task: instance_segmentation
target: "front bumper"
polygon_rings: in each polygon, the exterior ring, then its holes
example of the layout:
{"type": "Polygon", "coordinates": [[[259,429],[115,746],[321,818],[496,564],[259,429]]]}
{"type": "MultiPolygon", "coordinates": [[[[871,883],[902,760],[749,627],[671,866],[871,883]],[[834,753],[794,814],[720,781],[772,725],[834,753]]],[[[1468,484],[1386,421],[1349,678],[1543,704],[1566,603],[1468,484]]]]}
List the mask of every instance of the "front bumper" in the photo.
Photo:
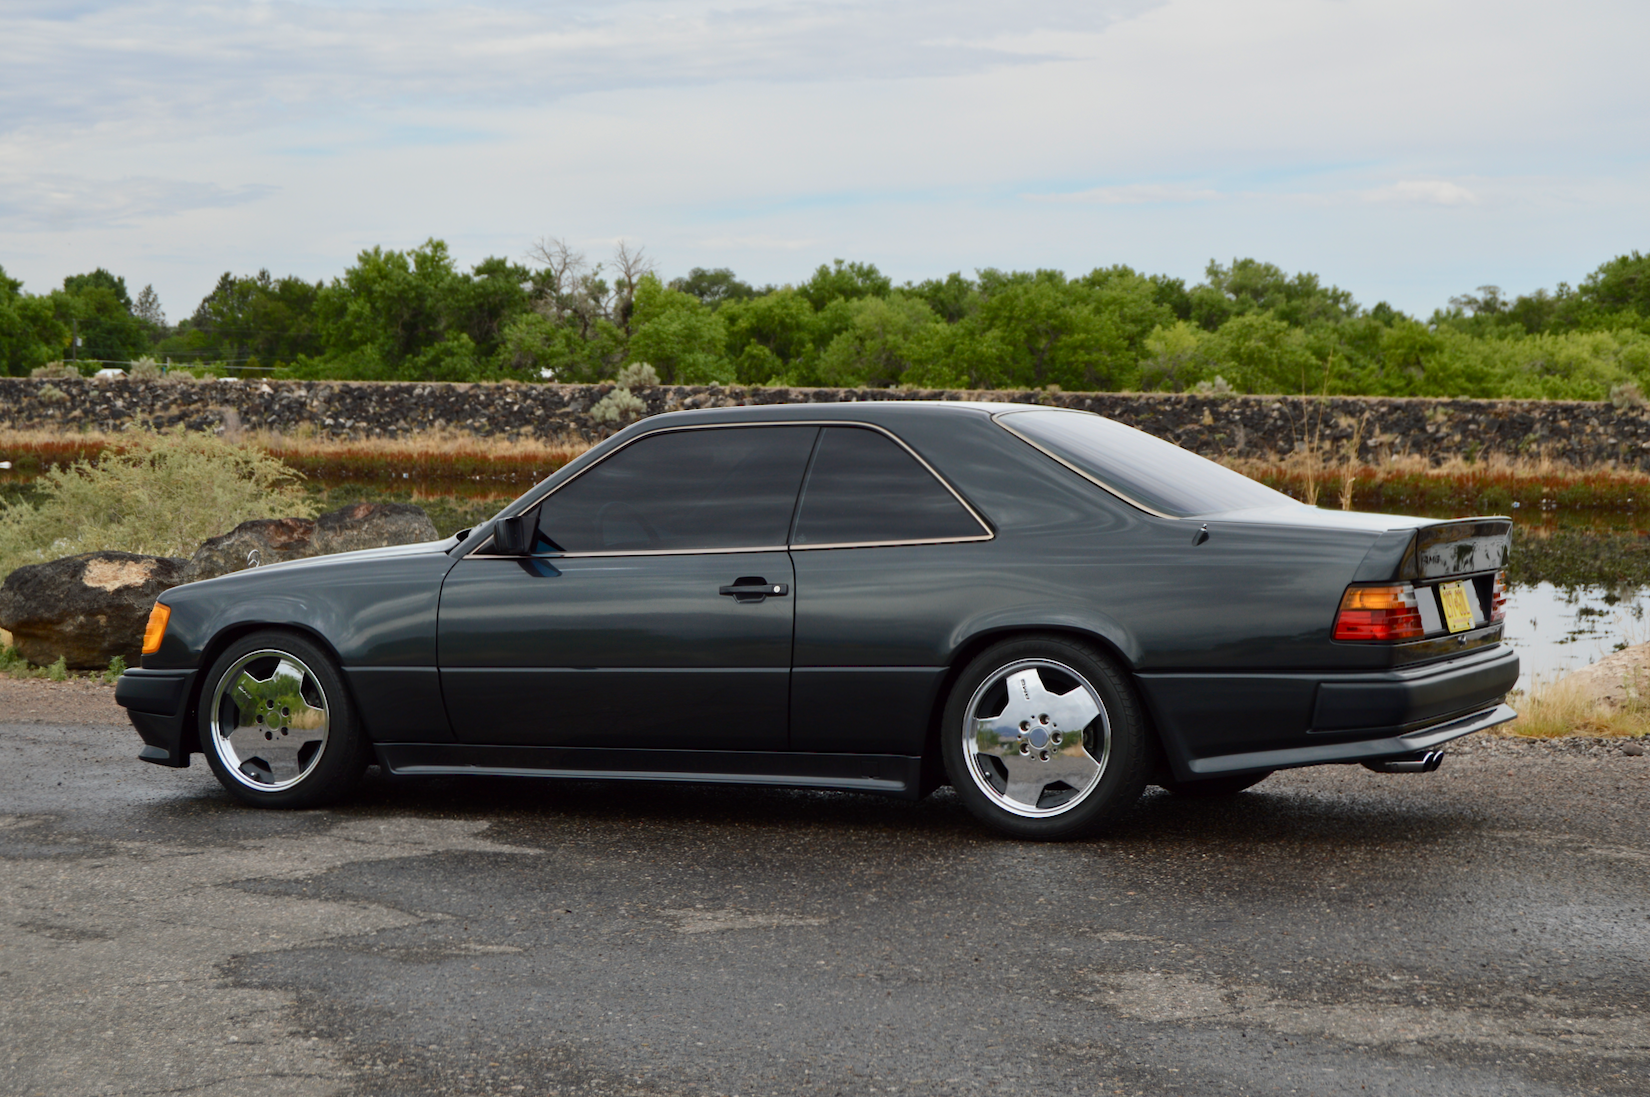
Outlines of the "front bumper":
{"type": "Polygon", "coordinates": [[[157,670],[129,669],[122,674],[116,685],[115,700],[125,708],[145,745],[139,755],[140,759],[157,764],[177,768],[188,767],[190,754],[195,747],[193,731],[187,727],[188,708],[195,672],[191,670],[157,670]]]}

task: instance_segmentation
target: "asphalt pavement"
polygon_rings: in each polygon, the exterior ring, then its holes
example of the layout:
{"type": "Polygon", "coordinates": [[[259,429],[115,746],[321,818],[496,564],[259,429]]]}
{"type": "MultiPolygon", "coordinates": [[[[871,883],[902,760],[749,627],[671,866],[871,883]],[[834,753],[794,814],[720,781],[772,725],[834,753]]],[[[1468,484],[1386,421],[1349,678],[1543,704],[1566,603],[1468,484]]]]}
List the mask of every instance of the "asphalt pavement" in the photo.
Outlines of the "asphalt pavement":
{"type": "Polygon", "coordinates": [[[0,714],[0,1094],[68,1095],[777,1094],[1650,1094],[1650,758],[1597,747],[1480,743],[1457,749],[1436,774],[1384,776],[1345,766],[1284,773],[1224,803],[1185,802],[1155,791],[1108,837],[1057,846],[1004,841],[979,828],[947,791],[915,804],[860,795],[631,783],[369,778],[354,802],[335,810],[276,814],[237,807],[200,763],[179,772],[138,763],[136,735],[108,718],[21,722],[0,714]]]}

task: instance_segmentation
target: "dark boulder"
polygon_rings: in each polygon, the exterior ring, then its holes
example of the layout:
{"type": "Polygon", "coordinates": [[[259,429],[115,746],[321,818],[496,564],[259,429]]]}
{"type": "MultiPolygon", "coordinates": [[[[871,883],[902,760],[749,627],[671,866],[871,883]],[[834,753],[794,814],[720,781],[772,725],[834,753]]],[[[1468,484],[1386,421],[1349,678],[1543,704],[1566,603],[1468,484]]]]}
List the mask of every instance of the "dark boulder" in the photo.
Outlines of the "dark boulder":
{"type": "Polygon", "coordinates": [[[248,520],[226,534],[206,541],[191,557],[184,582],[206,579],[254,566],[361,549],[376,548],[438,539],[438,533],[423,509],[405,504],[358,503],[320,516],[316,519],[291,518],[248,520]]]}
{"type": "Polygon", "coordinates": [[[102,670],[118,655],[133,667],[139,662],[145,625],[157,596],[182,582],[187,560],[105,550],[16,568],[0,584],[0,627],[12,633],[14,646],[28,661],[45,666],[62,657],[70,669],[102,670]]]}

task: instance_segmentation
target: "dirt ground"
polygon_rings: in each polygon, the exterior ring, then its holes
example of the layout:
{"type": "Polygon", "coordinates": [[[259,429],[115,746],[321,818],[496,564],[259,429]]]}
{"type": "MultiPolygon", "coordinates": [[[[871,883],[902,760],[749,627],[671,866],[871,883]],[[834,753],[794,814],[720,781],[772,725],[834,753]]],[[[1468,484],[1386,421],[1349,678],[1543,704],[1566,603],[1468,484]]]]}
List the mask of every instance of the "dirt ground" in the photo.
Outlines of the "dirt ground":
{"type": "Polygon", "coordinates": [[[26,723],[101,724],[127,724],[126,711],[114,702],[114,685],[91,679],[73,679],[59,683],[43,679],[20,679],[0,675],[0,721],[26,723]]]}

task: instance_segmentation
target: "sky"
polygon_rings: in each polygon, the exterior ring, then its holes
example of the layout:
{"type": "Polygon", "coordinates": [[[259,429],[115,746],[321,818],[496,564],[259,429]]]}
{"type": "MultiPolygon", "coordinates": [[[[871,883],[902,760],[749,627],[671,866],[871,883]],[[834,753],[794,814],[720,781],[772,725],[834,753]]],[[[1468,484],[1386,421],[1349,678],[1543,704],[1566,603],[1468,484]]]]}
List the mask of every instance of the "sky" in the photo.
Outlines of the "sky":
{"type": "Polygon", "coordinates": [[[157,291],[170,319],[187,317],[224,271],[333,279],[369,246],[401,249],[441,237],[464,267],[496,254],[524,262],[534,242],[557,237],[601,261],[621,242],[643,249],[667,278],[696,267],[729,267],[753,284],[797,282],[834,257],[874,263],[898,282],[984,268],[1086,270],[1117,263],[1199,282],[1208,261],[1255,256],[1422,316],[1485,283],[1516,293],[1580,280],[1609,257],[1650,248],[1650,88],[1642,57],[1650,16],[1644,0],[1016,0],[882,0],[836,3],[777,0],[282,2],[0,1],[0,267],[37,294],[98,265],[157,291]]]}

